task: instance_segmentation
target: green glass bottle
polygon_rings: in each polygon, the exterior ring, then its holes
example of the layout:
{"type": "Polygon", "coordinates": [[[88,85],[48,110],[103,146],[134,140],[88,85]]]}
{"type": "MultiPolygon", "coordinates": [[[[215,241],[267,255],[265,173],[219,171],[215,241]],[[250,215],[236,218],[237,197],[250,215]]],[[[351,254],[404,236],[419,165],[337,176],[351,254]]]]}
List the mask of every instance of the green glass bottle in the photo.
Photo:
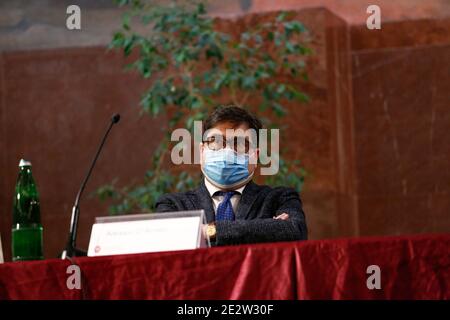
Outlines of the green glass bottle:
{"type": "Polygon", "coordinates": [[[31,163],[22,159],[19,165],[19,174],[16,185],[15,192],[13,210],[12,243],[12,253],[13,261],[34,260],[43,259],[43,230],[40,219],[40,207],[39,196],[35,182],[32,175],[31,167],[31,163]]]}

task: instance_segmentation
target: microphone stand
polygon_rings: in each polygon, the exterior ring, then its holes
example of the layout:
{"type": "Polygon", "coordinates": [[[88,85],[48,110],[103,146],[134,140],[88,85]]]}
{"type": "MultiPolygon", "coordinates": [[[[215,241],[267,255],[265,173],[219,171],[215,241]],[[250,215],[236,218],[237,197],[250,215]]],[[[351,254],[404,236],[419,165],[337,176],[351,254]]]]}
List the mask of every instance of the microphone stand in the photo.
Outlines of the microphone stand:
{"type": "Polygon", "coordinates": [[[76,239],[77,235],[78,223],[80,212],[79,203],[83,192],[91,174],[97,160],[105,142],[108,135],[114,124],[118,123],[120,119],[120,114],[115,114],[112,118],[107,130],[104,135],[100,145],[98,149],[92,162],[88,172],[79,190],[73,207],[68,238],[65,248],[61,255],[61,259],[66,259],[66,257],[87,256],[87,252],[83,250],[76,248],[76,239]]]}

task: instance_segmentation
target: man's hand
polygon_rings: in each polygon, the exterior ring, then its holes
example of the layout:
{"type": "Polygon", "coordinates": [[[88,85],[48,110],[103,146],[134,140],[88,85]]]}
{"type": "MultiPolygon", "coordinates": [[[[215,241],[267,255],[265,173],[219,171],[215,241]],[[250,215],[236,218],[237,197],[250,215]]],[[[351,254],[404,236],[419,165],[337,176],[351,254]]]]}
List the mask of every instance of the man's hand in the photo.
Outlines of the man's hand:
{"type": "Polygon", "coordinates": [[[273,217],[273,219],[280,220],[285,220],[289,219],[289,215],[287,213],[283,213],[275,217],[273,217]]]}

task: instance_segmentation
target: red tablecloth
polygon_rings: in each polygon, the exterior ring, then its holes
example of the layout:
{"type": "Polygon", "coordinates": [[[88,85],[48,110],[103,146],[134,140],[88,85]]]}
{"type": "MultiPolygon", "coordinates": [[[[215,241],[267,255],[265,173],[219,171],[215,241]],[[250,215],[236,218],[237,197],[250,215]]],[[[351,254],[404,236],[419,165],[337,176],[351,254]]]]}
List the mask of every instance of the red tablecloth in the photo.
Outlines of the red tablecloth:
{"type": "Polygon", "coordinates": [[[74,260],[82,269],[82,290],[68,290],[66,283],[68,276],[66,272],[70,262],[56,259],[41,261],[0,264],[0,299],[450,299],[450,234],[404,237],[361,238],[234,246],[184,251],[90,258],[78,258],[74,260]],[[369,265],[378,265],[381,270],[381,289],[368,290],[366,281],[369,276],[366,272],[369,265]]]}

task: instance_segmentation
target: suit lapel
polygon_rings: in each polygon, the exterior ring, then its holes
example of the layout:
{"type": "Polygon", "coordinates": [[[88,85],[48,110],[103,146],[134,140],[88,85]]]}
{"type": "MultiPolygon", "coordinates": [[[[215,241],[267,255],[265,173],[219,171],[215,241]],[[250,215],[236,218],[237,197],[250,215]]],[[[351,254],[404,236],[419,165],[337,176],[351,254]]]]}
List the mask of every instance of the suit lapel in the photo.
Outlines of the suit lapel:
{"type": "Polygon", "coordinates": [[[198,206],[202,209],[204,209],[206,217],[207,223],[214,222],[215,220],[215,215],[212,200],[206,187],[204,184],[204,181],[202,181],[199,187],[195,192],[199,201],[199,203],[195,203],[195,206],[198,206]]]}
{"type": "Polygon", "coordinates": [[[243,191],[241,198],[239,201],[237,210],[236,215],[236,220],[242,220],[246,219],[249,213],[251,207],[257,197],[259,189],[260,189],[258,185],[250,181],[246,186],[243,191]]]}
{"type": "MultiPolygon", "coordinates": [[[[237,212],[235,214],[237,219],[242,220],[246,219],[248,215],[252,205],[256,199],[260,189],[258,185],[250,181],[244,189],[238,204],[237,212]]],[[[193,199],[195,207],[199,209],[204,209],[206,217],[207,223],[214,222],[215,220],[215,215],[212,200],[206,187],[203,180],[199,187],[195,191],[196,197],[199,202],[195,202],[195,199],[193,199]]]]}

